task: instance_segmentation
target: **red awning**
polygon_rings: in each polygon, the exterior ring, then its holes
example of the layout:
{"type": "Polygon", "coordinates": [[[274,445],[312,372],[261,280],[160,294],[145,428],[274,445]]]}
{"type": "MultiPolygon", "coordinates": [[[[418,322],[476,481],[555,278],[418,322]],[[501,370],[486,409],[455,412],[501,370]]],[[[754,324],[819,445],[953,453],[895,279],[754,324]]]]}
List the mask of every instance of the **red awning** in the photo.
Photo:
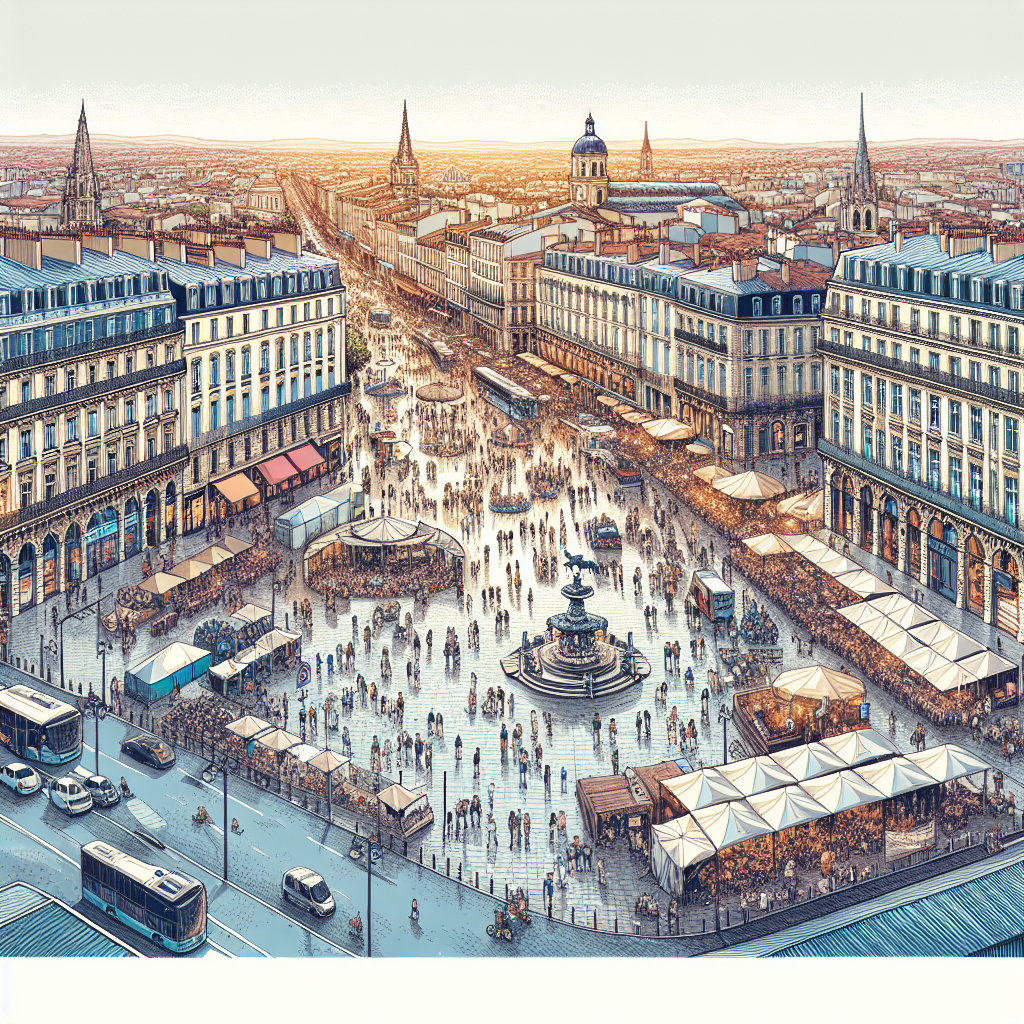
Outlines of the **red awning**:
{"type": "Polygon", "coordinates": [[[311,445],[307,444],[295,450],[286,453],[287,457],[300,471],[304,471],[324,463],[324,459],[319,454],[311,445]]]}
{"type": "Polygon", "coordinates": [[[298,471],[286,457],[281,455],[260,463],[257,467],[263,477],[272,485],[279,485],[297,475],[298,471]]]}

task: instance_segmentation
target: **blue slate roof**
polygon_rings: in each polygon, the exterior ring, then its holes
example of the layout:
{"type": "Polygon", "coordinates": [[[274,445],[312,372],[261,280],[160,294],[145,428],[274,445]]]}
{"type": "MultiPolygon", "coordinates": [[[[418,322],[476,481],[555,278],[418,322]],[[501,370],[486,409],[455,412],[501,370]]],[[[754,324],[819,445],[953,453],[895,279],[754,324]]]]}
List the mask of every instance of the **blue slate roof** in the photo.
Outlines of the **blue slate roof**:
{"type": "Polygon", "coordinates": [[[217,260],[213,267],[200,264],[186,263],[162,257],[157,257],[157,263],[167,271],[170,279],[179,284],[202,283],[253,275],[309,269],[316,270],[337,266],[337,261],[314,254],[305,252],[298,256],[284,250],[272,248],[270,260],[247,254],[245,268],[241,269],[228,262],[217,260]]]}
{"type": "Polygon", "coordinates": [[[0,257],[0,290],[12,290],[30,287],[34,288],[97,280],[121,275],[151,272],[155,266],[144,258],[122,251],[116,251],[109,257],[83,247],[81,265],[43,256],[41,270],[33,269],[6,257],[0,257]]]}
{"type": "Polygon", "coordinates": [[[716,183],[710,182],[646,181],[609,181],[609,189],[612,196],[627,197],[649,196],[649,197],[677,195],[687,198],[704,195],[722,195],[722,189],[716,183]]]}
{"type": "Polygon", "coordinates": [[[1019,862],[956,887],[929,895],[915,902],[883,912],[836,931],[806,940],[772,955],[790,957],[815,956],[965,956],[1020,935],[1024,930],[1024,864],[1019,862]]]}
{"type": "Polygon", "coordinates": [[[983,250],[952,257],[941,250],[938,236],[930,233],[906,238],[898,252],[893,241],[848,251],[843,254],[857,259],[948,272],[1008,281],[1024,281],[1024,255],[1018,256],[995,263],[991,255],[983,250]]]}

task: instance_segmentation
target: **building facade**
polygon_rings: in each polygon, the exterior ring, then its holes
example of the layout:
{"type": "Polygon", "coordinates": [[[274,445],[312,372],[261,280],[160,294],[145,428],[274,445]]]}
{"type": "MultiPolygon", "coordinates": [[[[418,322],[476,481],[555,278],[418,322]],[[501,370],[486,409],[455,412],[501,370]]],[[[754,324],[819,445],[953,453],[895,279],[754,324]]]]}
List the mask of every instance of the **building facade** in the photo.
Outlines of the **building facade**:
{"type": "Polygon", "coordinates": [[[1024,234],[1014,230],[995,236],[980,229],[934,226],[930,233],[907,238],[897,229],[891,242],[843,253],[829,284],[821,349],[826,364],[825,435],[818,446],[825,469],[825,524],[927,587],[1021,640],[1019,589],[1024,561],[1024,538],[1020,517],[1020,430],[1023,414],[1021,337],[1024,324],[1024,234]]]}
{"type": "Polygon", "coordinates": [[[133,237],[32,237],[0,234],[0,612],[7,619],[174,535],[181,521],[181,481],[187,450],[183,444],[179,394],[185,368],[182,358],[183,332],[166,269],[155,260],[152,241],[133,237]]]}
{"type": "Polygon", "coordinates": [[[345,295],[336,261],[302,251],[300,235],[277,231],[268,237],[247,237],[232,245],[220,244],[209,263],[164,261],[183,331],[187,372],[182,400],[188,449],[183,517],[185,533],[229,515],[243,490],[255,488],[263,501],[341,463],[349,390],[345,365],[345,295]],[[299,458],[316,463],[293,477],[280,478],[278,470],[288,462],[275,462],[274,472],[264,468],[278,457],[303,449],[299,458]]]}

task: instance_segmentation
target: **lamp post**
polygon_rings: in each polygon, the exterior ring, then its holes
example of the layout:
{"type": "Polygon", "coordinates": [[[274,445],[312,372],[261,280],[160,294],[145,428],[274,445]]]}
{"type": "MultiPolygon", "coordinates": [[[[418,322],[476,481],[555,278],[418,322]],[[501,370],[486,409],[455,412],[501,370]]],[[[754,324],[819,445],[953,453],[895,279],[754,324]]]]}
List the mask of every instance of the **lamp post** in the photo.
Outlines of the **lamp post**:
{"type": "Polygon", "coordinates": [[[728,758],[727,733],[727,723],[733,719],[733,713],[724,703],[719,708],[718,721],[722,724],[723,732],[723,764],[727,764],[728,758]]]}
{"type": "Polygon", "coordinates": [[[95,762],[95,775],[99,776],[99,738],[98,729],[99,721],[107,715],[107,708],[104,702],[97,697],[94,693],[90,692],[85,705],[85,717],[94,719],[95,726],[94,746],[95,762]]]}
{"type": "Polygon", "coordinates": [[[113,650],[113,643],[107,640],[100,639],[98,643],[97,655],[101,657],[101,698],[103,703],[106,704],[106,679],[105,662],[106,654],[108,649],[113,650]]]}
{"type": "Polygon", "coordinates": [[[229,772],[238,771],[239,763],[237,759],[228,755],[222,755],[217,759],[213,760],[203,768],[201,775],[204,782],[211,784],[219,772],[223,778],[223,880],[228,881],[228,797],[227,780],[229,772]]]}

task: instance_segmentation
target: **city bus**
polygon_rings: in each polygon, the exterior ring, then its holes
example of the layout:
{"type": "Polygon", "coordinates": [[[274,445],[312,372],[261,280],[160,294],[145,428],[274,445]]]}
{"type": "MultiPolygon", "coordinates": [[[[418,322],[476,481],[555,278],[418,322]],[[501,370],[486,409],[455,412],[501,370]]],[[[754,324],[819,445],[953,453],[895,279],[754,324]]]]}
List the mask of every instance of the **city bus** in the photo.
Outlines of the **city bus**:
{"type": "Polygon", "coordinates": [[[690,592],[691,602],[711,621],[723,621],[729,624],[734,615],[734,592],[713,570],[696,570],[692,577],[690,592]]]}
{"type": "Polygon", "coordinates": [[[82,716],[74,706],[35,690],[22,683],[0,690],[0,741],[17,756],[31,759],[47,764],[62,764],[80,757],[82,750],[82,716]]]}
{"type": "Polygon", "coordinates": [[[189,952],[205,943],[207,934],[207,891],[202,883],[179,872],[162,869],[145,863],[101,840],[84,844],[81,854],[82,897],[111,917],[115,918],[156,944],[173,953],[189,952]]]}
{"type": "Polygon", "coordinates": [[[538,403],[536,398],[530,391],[499,373],[487,367],[477,367],[474,372],[481,389],[482,397],[514,420],[536,418],[538,414],[538,403]]]}

